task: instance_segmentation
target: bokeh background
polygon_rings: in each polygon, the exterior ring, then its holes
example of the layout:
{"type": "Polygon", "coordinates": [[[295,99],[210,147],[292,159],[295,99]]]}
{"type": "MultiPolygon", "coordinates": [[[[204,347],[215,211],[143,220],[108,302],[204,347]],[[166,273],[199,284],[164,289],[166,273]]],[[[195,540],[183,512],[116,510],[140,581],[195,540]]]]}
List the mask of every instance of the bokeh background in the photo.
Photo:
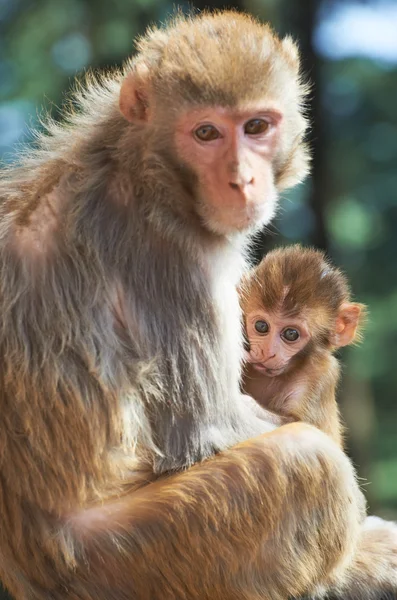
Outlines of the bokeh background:
{"type": "MultiPolygon", "coordinates": [[[[348,431],[348,449],[363,480],[371,511],[389,518],[397,518],[397,145],[397,2],[390,0],[241,0],[227,5],[270,21],[280,34],[291,33],[301,44],[304,70],[313,86],[310,110],[312,125],[310,140],[314,150],[313,172],[306,184],[283,196],[279,215],[267,234],[258,241],[257,256],[274,246],[298,241],[325,249],[336,264],[348,273],[356,299],[369,305],[370,317],[364,344],[343,353],[344,375],[339,397],[348,431]]],[[[0,155],[4,161],[11,161],[20,144],[33,139],[29,129],[39,126],[38,117],[45,110],[58,117],[65,93],[71,86],[74,76],[89,68],[104,69],[120,63],[133,49],[132,39],[151,22],[164,21],[175,8],[175,2],[164,0],[0,0],[0,155]]],[[[197,2],[193,4],[179,3],[182,10],[225,7],[222,2],[197,2]]]]}

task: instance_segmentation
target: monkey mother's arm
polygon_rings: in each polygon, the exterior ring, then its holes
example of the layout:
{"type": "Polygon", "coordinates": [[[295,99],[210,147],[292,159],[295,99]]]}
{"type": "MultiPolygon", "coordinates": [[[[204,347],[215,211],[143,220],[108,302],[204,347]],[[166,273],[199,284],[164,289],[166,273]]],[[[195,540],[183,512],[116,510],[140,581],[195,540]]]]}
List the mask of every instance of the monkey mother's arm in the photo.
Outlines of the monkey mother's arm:
{"type": "MultiPolygon", "coordinates": [[[[178,473],[135,491],[123,492],[125,485],[137,483],[123,466],[119,435],[121,414],[113,412],[119,398],[107,388],[99,386],[94,368],[88,373],[76,356],[65,349],[61,370],[55,355],[40,355],[40,337],[35,337],[36,352],[28,366],[9,360],[0,373],[1,421],[0,536],[0,577],[18,600],[28,597],[34,600],[83,600],[108,600],[112,598],[203,600],[256,599],[264,596],[277,600],[316,590],[316,583],[327,583],[334,570],[352,556],[361,516],[359,495],[350,463],[326,436],[305,424],[291,424],[235,447],[185,472],[178,473]]],[[[42,327],[47,343],[56,344],[60,340],[42,327]]]]}
{"type": "Polygon", "coordinates": [[[341,570],[353,552],[361,516],[360,497],[349,460],[322,434],[307,425],[293,424],[239,445],[184,472],[173,475],[100,507],[87,509],[76,514],[68,523],[77,540],[85,560],[79,560],[77,570],[67,582],[69,597],[93,597],[94,590],[96,599],[133,597],[142,600],[170,598],[181,599],[219,600],[272,598],[278,600],[316,590],[316,583],[326,583],[330,576],[341,570]]]}
{"type": "Polygon", "coordinates": [[[275,428],[295,421],[304,420],[291,417],[282,415],[267,409],[262,406],[251,396],[246,394],[241,394],[241,401],[248,411],[252,412],[255,416],[265,422],[269,427],[269,429],[275,428]]]}

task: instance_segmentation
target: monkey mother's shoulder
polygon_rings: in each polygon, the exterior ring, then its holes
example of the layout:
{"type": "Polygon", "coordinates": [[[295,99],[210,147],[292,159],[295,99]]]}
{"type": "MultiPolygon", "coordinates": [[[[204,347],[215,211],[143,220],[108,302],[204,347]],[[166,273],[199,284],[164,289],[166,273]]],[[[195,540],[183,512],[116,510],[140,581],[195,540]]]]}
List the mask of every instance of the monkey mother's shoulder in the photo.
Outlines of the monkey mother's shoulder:
{"type": "Polygon", "coordinates": [[[33,143],[24,145],[12,158],[12,162],[0,166],[0,216],[30,202],[32,197],[38,198],[52,190],[63,176],[70,174],[75,177],[80,171],[83,181],[87,182],[87,174],[97,168],[103,167],[110,155],[118,144],[125,124],[118,107],[118,103],[122,74],[116,71],[108,77],[87,75],[84,82],[78,85],[65,104],[59,122],[45,115],[40,121],[41,129],[33,132],[34,139],[33,143]]]}
{"type": "Polygon", "coordinates": [[[13,255],[17,254],[22,258],[30,259],[34,257],[46,255],[50,250],[54,249],[65,225],[66,212],[73,194],[69,180],[72,169],[66,165],[52,164],[41,170],[42,178],[31,182],[22,180],[23,176],[21,172],[21,181],[17,183],[17,174],[11,174],[9,190],[5,190],[5,179],[0,185],[1,198],[0,205],[0,250],[13,255]]]}

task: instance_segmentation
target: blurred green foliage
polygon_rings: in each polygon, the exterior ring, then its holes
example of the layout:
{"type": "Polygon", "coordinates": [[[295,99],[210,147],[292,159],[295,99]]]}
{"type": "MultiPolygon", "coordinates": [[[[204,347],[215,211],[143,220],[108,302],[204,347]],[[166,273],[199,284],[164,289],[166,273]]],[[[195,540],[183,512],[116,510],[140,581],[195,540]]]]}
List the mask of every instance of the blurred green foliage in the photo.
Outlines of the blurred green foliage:
{"type": "MultiPolygon", "coordinates": [[[[313,140],[316,150],[313,179],[282,198],[280,213],[264,243],[265,247],[294,242],[310,243],[318,239],[318,216],[324,220],[323,242],[336,264],[347,272],[356,298],[369,305],[370,317],[363,346],[343,352],[345,376],[340,395],[344,415],[349,429],[348,444],[361,476],[369,480],[367,491],[372,510],[384,516],[397,516],[397,367],[397,107],[397,62],[368,56],[331,59],[312,48],[313,54],[304,64],[314,84],[313,96],[316,100],[315,121],[313,140]]],[[[45,110],[57,116],[65,93],[71,87],[74,76],[88,68],[108,68],[123,61],[133,50],[133,38],[145,29],[148,23],[162,21],[174,8],[174,3],[160,0],[0,0],[0,154],[9,161],[19,142],[30,139],[29,128],[38,126],[38,115],[45,110]]],[[[305,5],[307,24],[298,13],[304,6],[294,0],[246,0],[235,5],[271,22],[280,33],[290,32],[298,39],[306,39],[310,48],[316,23],[338,8],[338,0],[322,3],[312,0],[305,5]]],[[[383,8],[382,0],[365,3],[383,8]]],[[[189,3],[179,3],[182,9],[189,9],[189,3]]],[[[196,3],[201,8],[206,4],[196,3]]]]}

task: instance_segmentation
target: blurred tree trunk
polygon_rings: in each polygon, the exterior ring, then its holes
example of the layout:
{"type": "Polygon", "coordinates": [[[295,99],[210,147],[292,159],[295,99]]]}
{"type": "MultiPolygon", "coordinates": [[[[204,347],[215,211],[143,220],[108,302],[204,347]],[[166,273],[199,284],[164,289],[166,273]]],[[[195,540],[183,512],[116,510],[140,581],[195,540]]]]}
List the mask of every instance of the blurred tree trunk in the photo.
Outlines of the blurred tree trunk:
{"type": "Polygon", "coordinates": [[[325,219],[325,210],[328,199],[327,186],[327,167],[326,152],[327,142],[322,111],[322,94],[321,61],[317,54],[313,45],[313,34],[316,26],[318,10],[320,4],[319,0],[305,0],[305,2],[289,2],[286,12],[286,23],[297,38],[302,54],[302,72],[309,78],[312,88],[309,117],[311,122],[309,140],[313,154],[311,184],[309,199],[309,204],[314,216],[315,227],[308,242],[324,250],[329,250],[329,242],[325,219]]]}
{"type": "Polygon", "coordinates": [[[352,457],[359,476],[364,479],[361,483],[372,513],[377,512],[379,508],[376,503],[376,490],[366,483],[371,481],[370,468],[372,461],[374,439],[376,432],[376,415],[375,404],[370,382],[363,377],[359,379],[352,374],[352,370],[347,368],[343,381],[340,397],[341,410],[344,422],[347,428],[347,453],[352,457]]]}
{"type": "MultiPolygon", "coordinates": [[[[289,33],[297,40],[300,48],[302,60],[302,72],[311,85],[310,101],[308,105],[308,115],[310,122],[310,127],[308,139],[312,152],[312,166],[310,179],[308,203],[313,215],[313,229],[308,239],[301,242],[308,243],[329,252],[329,240],[326,225],[325,211],[328,199],[326,150],[327,144],[324,117],[322,110],[321,61],[315,51],[313,43],[313,35],[317,20],[318,9],[320,4],[319,0],[305,0],[305,2],[292,2],[288,0],[283,3],[280,9],[280,29],[284,34],[289,33]]],[[[264,253],[274,246],[275,239],[263,233],[259,238],[255,258],[259,260],[264,253]]]]}

